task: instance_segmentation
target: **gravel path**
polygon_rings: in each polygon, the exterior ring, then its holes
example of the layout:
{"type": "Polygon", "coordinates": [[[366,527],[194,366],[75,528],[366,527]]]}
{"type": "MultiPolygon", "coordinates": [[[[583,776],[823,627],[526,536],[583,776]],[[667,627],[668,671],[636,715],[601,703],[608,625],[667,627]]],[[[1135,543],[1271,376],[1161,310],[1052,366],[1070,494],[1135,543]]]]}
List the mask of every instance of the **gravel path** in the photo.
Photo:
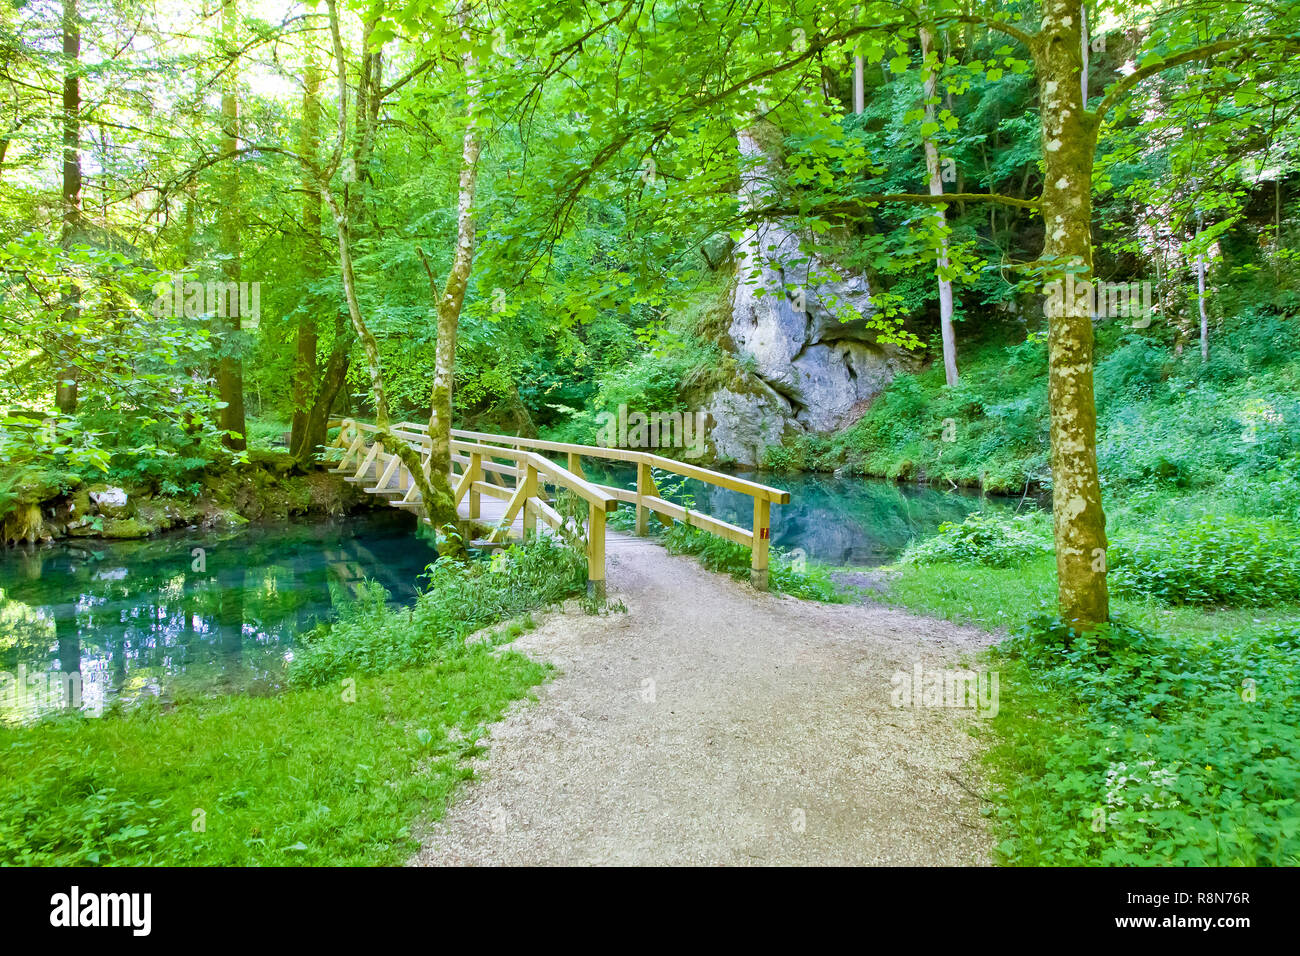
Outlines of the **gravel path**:
{"type": "Polygon", "coordinates": [[[573,608],[552,614],[510,647],[558,666],[557,678],[538,689],[539,702],[521,702],[492,730],[488,755],[477,763],[478,778],[424,835],[415,865],[498,864],[987,864],[990,842],[972,793],[970,710],[891,707],[891,677],[901,669],[959,666],[959,658],[988,644],[988,634],[870,604],[825,605],[759,592],[646,541],[626,537],[610,549],[608,573],[610,597],[624,600],[629,612],[590,617],[573,608]]]}

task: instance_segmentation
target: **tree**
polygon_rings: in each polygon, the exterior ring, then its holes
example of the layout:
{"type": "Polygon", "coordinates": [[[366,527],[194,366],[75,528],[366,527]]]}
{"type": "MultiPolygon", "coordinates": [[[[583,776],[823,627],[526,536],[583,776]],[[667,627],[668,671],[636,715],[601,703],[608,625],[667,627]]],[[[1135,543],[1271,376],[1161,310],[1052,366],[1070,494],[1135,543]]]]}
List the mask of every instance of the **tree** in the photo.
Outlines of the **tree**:
{"type": "MultiPolygon", "coordinates": [[[[943,206],[936,206],[934,213],[939,246],[936,261],[936,274],[939,293],[941,339],[946,381],[950,387],[958,384],[959,377],[957,364],[955,332],[953,326],[953,295],[948,246],[948,229],[943,206]]],[[[937,64],[931,64],[930,31],[923,27],[919,31],[924,74],[924,120],[923,135],[930,194],[938,198],[944,195],[942,171],[934,134],[938,129],[935,106],[937,102],[937,64]]]]}
{"type": "Polygon", "coordinates": [[[477,61],[468,27],[470,17],[463,3],[457,14],[463,44],[462,65],[466,87],[465,125],[457,199],[457,235],[454,255],[443,292],[437,301],[437,343],[429,428],[432,447],[427,474],[434,497],[430,516],[438,525],[455,519],[455,512],[450,489],[452,411],[458,326],[473,263],[475,236],[474,206],[480,150],[478,103],[480,88],[477,76],[477,61]]]}
{"type": "MultiPolygon", "coordinates": [[[[69,250],[81,227],[81,195],[82,179],[80,158],[80,60],[81,32],[76,0],[64,0],[61,24],[64,75],[62,91],[62,133],[63,147],[61,244],[65,252],[69,250]]],[[[56,407],[65,414],[75,412],[78,401],[77,370],[75,364],[67,363],[58,370],[55,393],[56,407]]],[[[74,287],[66,296],[65,320],[69,326],[76,324],[77,295],[74,287]]]]}
{"type": "Polygon", "coordinates": [[[354,336],[342,312],[334,308],[335,324],[330,352],[323,369],[319,360],[320,335],[318,311],[321,306],[320,298],[312,287],[321,277],[323,252],[321,245],[321,196],[312,167],[318,160],[320,137],[320,72],[312,46],[307,43],[299,154],[310,162],[302,170],[302,265],[308,287],[300,311],[296,332],[296,347],[292,386],[293,405],[290,438],[290,453],[303,462],[311,461],[325,441],[329,413],[346,377],[354,336]]]}
{"type": "MultiPolygon", "coordinates": [[[[1209,322],[1206,304],[1206,273],[1205,250],[1199,250],[1196,256],[1197,300],[1199,319],[1200,349],[1202,362],[1208,362],[1210,353],[1209,336],[1209,322]]],[[[1198,238],[1203,228],[1203,220],[1201,212],[1197,211],[1197,232],[1198,238]]]]}
{"type": "MultiPolygon", "coordinates": [[[[802,44],[790,44],[777,30],[737,35],[725,9],[676,10],[677,17],[648,27],[637,9],[623,8],[556,41],[543,72],[564,70],[571,77],[590,31],[616,33],[620,61],[611,68],[606,46],[591,56],[592,85],[579,84],[587,111],[603,113],[590,126],[611,131],[584,144],[581,154],[587,166],[566,179],[574,185],[558,199],[549,216],[557,229],[543,235],[539,246],[552,244],[578,191],[598,167],[621,158],[630,144],[680,136],[708,115],[752,116],[762,102],[798,101],[806,111],[814,105],[805,95],[809,62],[850,43],[871,62],[880,62],[892,47],[907,70],[906,38],[970,23],[1007,35],[1028,51],[1037,82],[1044,185],[1038,198],[1024,199],[991,193],[855,193],[846,198],[830,168],[846,150],[824,122],[811,138],[804,186],[787,202],[748,211],[749,220],[796,217],[825,232],[827,220],[860,220],[881,204],[995,203],[1038,211],[1045,241],[1034,270],[1042,292],[1091,279],[1093,263],[1092,214],[1093,166],[1102,123],[1141,83],[1169,69],[1231,51],[1263,57],[1295,49],[1295,9],[1283,13],[1265,4],[1240,3],[1224,13],[1205,5],[1155,7],[1161,28],[1153,32],[1133,68],[1110,84],[1091,110],[1085,66],[1084,4],[1078,0],[1040,0],[1036,29],[1026,20],[1016,24],[1001,5],[942,0],[922,8],[883,3],[802,6],[799,10],[820,28],[802,44]],[[627,60],[637,64],[636,81],[623,78],[609,93],[594,82],[595,75],[615,69],[627,60]],[[1207,26],[1219,39],[1200,41],[1192,25],[1207,26]],[[716,43],[700,39],[712,29],[721,34],[716,43]]],[[[1109,619],[1105,522],[1096,457],[1096,407],[1093,389],[1093,318],[1085,296],[1064,296],[1049,322],[1048,348],[1052,486],[1059,603],[1063,615],[1085,629],[1109,619]]],[[[765,4],[754,22],[779,13],[765,4]]],[[[997,59],[1019,64],[1010,46],[997,59]]],[[[992,79],[1003,72],[989,64],[985,73],[992,79]]]]}
{"type": "Polygon", "coordinates": [[[367,165],[372,150],[382,96],[382,44],[372,49],[371,41],[375,25],[374,18],[365,21],[362,38],[363,51],[357,84],[354,114],[355,127],[349,137],[347,61],[342,41],[336,0],[327,0],[337,82],[337,138],[331,160],[323,169],[312,165],[316,186],[334,221],[340,264],[340,271],[348,313],[367,360],[377,423],[381,429],[387,429],[391,422],[377,340],[366,324],[359,301],[353,252],[352,235],[361,205],[359,173],[367,165]],[[336,171],[340,173],[340,196],[335,193],[330,181],[336,171]]]}
{"type": "MultiPolygon", "coordinates": [[[[456,519],[450,491],[450,447],[444,441],[445,468],[432,462],[428,468],[408,443],[393,433],[378,341],[368,325],[361,308],[353,250],[352,234],[361,212],[360,179],[372,156],[383,99],[427,68],[427,60],[386,88],[383,84],[383,43],[375,40],[376,18],[367,19],[363,24],[362,53],[356,91],[353,127],[349,137],[347,67],[336,0],[327,0],[338,87],[337,137],[332,158],[324,168],[315,165],[309,157],[298,157],[313,172],[317,187],[334,220],[343,288],[349,317],[366,356],[377,423],[384,445],[401,458],[421,494],[421,503],[426,519],[436,528],[456,519]],[[337,170],[340,174],[340,196],[330,182],[337,170]]],[[[445,310],[451,333],[445,341],[452,357],[443,365],[447,377],[441,382],[435,377],[434,390],[444,386],[448,411],[443,420],[449,430],[450,376],[454,367],[455,325],[463,300],[473,249],[473,220],[471,210],[479,143],[472,123],[465,142],[466,170],[462,171],[462,186],[461,235],[457,255],[439,309],[440,329],[445,310]]],[[[440,453],[435,441],[434,454],[440,453]]]]}
{"type": "MultiPolygon", "coordinates": [[[[1180,28],[1175,18],[1168,33],[1175,42],[1192,37],[1191,46],[1144,57],[1144,63],[1108,87],[1095,108],[1088,109],[1086,6],[1079,0],[1041,0],[1039,30],[1033,34],[987,18],[983,22],[1026,43],[1037,67],[1045,178],[1039,207],[1046,233],[1042,261],[1047,282],[1064,284],[1066,279],[1090,280],[1093,266],[1092,213],[1093,172],[1099,132],[1110,111],[1120,105],[1140,82],[1181,64],[1206,60],[1229,50],[1254,49],[1260,56],[1297,43],[1264,33],[1249,33],[1206,43],[1195,43],[1195,32],[1180,28]]],[[[1109,620],[1109,601],[1106,580],[1106,531],[1096,459],[1096,407],[1093,389],[1093,334],[1091,309],[1083,296],[1063,296],[1059,313],[1049,317],[1049,400],[1051,412],[1053,503],[1059,602],[1064,615],[1086,627],[1109,620]]],[[[1236,27],[1230,20],[1215,25],[1226,34],[1236,27]]]]}
{"type": "MultiPolygon", "coordinates": [[[[221,0],[221,36],[223,49],[228,61],[223,74],[221,103],[222,123],[221,153],[223,160],[221,182],[220,229],[222,268],[227,281],[237,289],[241,279],[241,199],[238,161],[239,147],[238,45],[237,0],[221,0]]],[[[228,297],[225,317],[213,317],[223,337],[216,373],[219,398],[224,404],[220,411],[219,423],[226,436],[223,442],[232,450],[241,451],[246,448],[246,427],[243,385],[243,364],[239,354],[241,319],[237,295],[228,297]]]]}

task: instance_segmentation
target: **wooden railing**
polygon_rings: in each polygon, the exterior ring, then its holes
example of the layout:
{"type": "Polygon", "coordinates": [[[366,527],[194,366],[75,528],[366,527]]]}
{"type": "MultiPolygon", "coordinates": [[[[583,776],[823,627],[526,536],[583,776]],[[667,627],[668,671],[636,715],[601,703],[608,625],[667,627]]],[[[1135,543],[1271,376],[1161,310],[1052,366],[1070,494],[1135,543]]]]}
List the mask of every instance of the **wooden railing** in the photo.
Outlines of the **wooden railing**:
{"type": "MultiPolygon", "coordinates": [[[[507,502],[491,538],[503,541],[516,517],[521,517],[525,536],[534,532],[539,517],[552,528],[563,529],[567,521],[546,497],[546,486],[569,491],[588,505],[587,549],[589,593],[604,595],[605,531],[606,515],[622,502],[636,507],[635,533],[647,535],[651,514],[668,527],[675,520],[751,548],[751,584],[764,591],[768,586],[771,505],[789,503],[789,492],[641,450],[582,445],[453,429],[451,481],[457,506],[466,500],[470,519],[480,519],[482,494],[507,502]],[[653,468],[748,495],[753,499],[753,524],[750,530],[664,499],[654,479],[653,468]],[[582,468],[583,457],[630,464],[636,467],[636,490],[590,482],[582,468]],[[566,468],[550,460],[543,453],[566,456],[566,468]]],[[[419,509],[420,493],[402,461],[375,438],[378,428],[367,423],[345,418],[334,444],[345,451],[335,471],[349,474],[352,481],[366,481],[373,472],[376,482],[365,491],[389,497],[394,506],[419,509]]],[[[391,429],[393,436],[417,449],[426,471],[432,449],[426,425],[402,421],[391,429]]]]}

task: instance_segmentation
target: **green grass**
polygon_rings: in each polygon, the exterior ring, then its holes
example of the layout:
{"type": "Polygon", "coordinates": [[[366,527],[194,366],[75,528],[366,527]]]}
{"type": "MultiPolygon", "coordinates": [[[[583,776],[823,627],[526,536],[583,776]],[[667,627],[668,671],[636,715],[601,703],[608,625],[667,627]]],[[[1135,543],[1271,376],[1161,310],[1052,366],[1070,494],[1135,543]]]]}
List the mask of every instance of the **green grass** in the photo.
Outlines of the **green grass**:
{"type": "Polygon", "coordinates": [[[1019,625],[1054,595],[1055,581],[1054,558],[1043,556],[1018,567],[1002,568],[944,562],[924,565],[898,564],[891,571],[889,591],[880,599],[906,608],[961,624],[971,624],[991,630],[1005,629],[1019,625]]]}
{"type": "Polygon", "coordinates": [[[413,826],[440,816],[456,786],[471,775],[469,759],[480,753],[484,728],[547,676],[547,668],[514,653],[492,651],[534,625],[528,612],[582,591],[582,556],[543,538],[481,562],[437,561],[428,586],[411,609],[389,607],[373,587],[337,621],[306,636],[289,671],[290,689],[274,697],[182,697],[165,709],[154,699],[132,708],[112,708],[101,718],[61,717],[22,727],[0,727],[0,865],[380,865],[401,863],[417,848],[413,826]],[[465,643],[470,632],[496,624],[486,642],[465,643]]]}
{"type": "MultiPolygon", "coordinates": [[[[951,563],[924,565],[895,565],[891,570],[889,591],[880,600],[956,623],[973,625],[997,632],[1019,627],[1029,616],[1055,605],[1056,585],[1054,557],[1047,555],[1015,567],[999,568],[951,563]]],[[[1212,634],[1292,620],[1300,614],[1300,604],[1267,608],[1204,608],[1165,605],[1153,599],[1112,597],[1112,614],[1148,629],[1178,634],[1212,634]]]]}
{"type": "Polygon", "coordinates": [[[1000,673],[1000,708],[984,730],[986,780],[1000,863],[1016,865],[1250,864],[1293,865],[1300,861],[1300,773],[1297,767],[1300,677],[1300,604],[1261,609],[1172,606],[1150,597],[1115,598],[1111,610],[1131,646],[1091,647],[1085,642],[1017,654],[1016,646],[1025,642],[1023,622],[1055,604],[1055,568],[1049,555],[1007,569],[952,562],[895,565],[884,600],[923,613],[1000,632],[1019,629],[1022,636],[1004,641],[985,663],[1000,673]],[[1246,680],[1257,682],[1257,700],[1243,700],[1246,680]]]}
{"type": "MultiPolygon", "coordinates": [[[[751,549],[681,523],[677,523],[662,536],[669,553],[694,555],[706,569],[726,573],[740,580],[749,580],[751,573],[751,549]]],[[[807,562],[793,563],[778,549],[771,549],[769,566],[769,586],[771,590],[810,600],[837,603],[845,599],[829,576],[830,568],[807,562]]]]}
{"type": "Polygon", "coordinates": [[[402,863],[417,848],[411,825],[440,816],[457,784],[471,776],[468,759],[479,752],[482,729],[547,676],[543,667],[513,652],[495,656],[480,644],[437,664],[372,676],[268,698],[234,697],[182,703],[169,713],[147,705],[125,715],[52,721],[35,727],[0,729],[0,863],[11,865],[385,865],[402,863]]]}

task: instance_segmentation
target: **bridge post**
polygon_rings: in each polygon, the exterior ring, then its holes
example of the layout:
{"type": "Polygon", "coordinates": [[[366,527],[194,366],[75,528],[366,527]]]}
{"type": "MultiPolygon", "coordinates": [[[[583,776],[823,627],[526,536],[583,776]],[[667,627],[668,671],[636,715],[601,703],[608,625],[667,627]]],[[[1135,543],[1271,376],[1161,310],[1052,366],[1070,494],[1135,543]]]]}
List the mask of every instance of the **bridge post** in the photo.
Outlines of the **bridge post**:
{"type": "Polygon", "coordinates": [[[757,590],[768,591],[769,583],[770,508],[770,502],[767,498],[754,497],[753,538],[751,553],[751,583],[757,590]]]}
{"type": "Polygon", "coordinates": [[[606,596],[605,565],[606,511],[592,502],[589,506],[589,516],[587,554],[588,568],[587,595],[596,600],[604,600],[606,596]]]}
{"type": "Polygon", "coordinates": [[[480,493],[474,487],[475,483],[482,480],[483,473],[482,466],[482,455],[477,452],[472,452],[470,458],[469,472],[471,477],[469,479],[469,519],[480,519],[480,493]]]}
{"type": "Polygon", "coordinates": [[[640,500],[650,494],[655,487],[650,465],[644,462],[637,462],[637,492],[638,500],[636,507],[635,533],[639,536],[647,536],[650,511],[640,500]]]}
{"type": "Polygon", "coordinates": [[[525,464],[524,473],[521,479],[524,483],[524,496],[520,506],[521,510],[523,538],[528,539],[536,534],[537,512],[535,508],[530,508],[530,501],[536,497],[538,492],[538,471],[531,462],[525,464]]]}
{"type": "MultiPolygon", "coordinates": [[[[359,481],[364,481],[369,475],[372,464],[376,463],[378,456],[384,453],[383,442],[376,441],[370,448],[368,452],[357,469],[354,476],[359,481]]],[[[376,476],[378,476],[378,468],[376,464],[376,476]]]]}

